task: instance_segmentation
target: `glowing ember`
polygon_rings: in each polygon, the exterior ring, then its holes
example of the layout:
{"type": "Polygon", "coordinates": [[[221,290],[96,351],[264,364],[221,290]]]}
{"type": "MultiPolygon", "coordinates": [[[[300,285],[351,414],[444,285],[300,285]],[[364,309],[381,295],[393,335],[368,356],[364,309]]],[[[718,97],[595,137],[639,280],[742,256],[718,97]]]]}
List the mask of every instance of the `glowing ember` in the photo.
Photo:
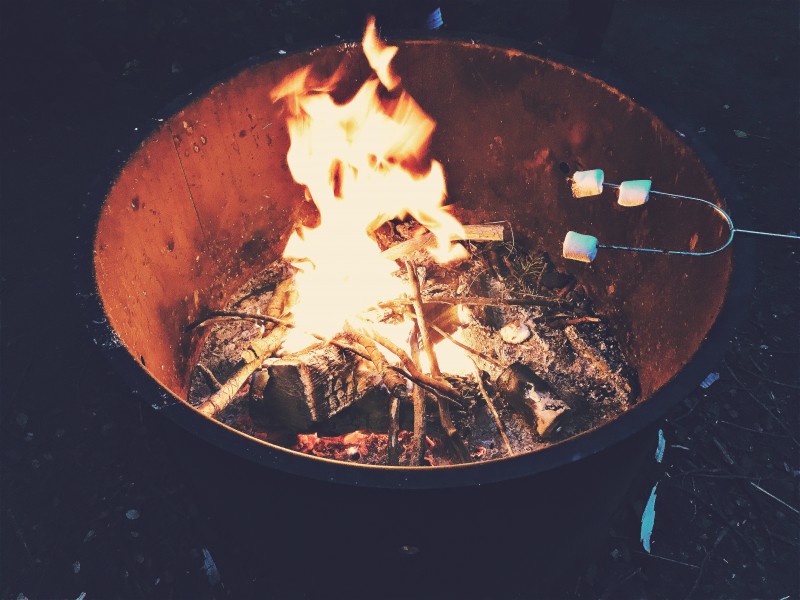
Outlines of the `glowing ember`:
{"type": "Polygon", "coordinates": [[[295,276],[299,301],[291,310],[297,327],[284,342],[284,351],[296,351],[315,342],[297,330],[307,330],[331,337],[341,330],[348,319],[383,300],[398,297],[406,291],[403,282],[391,274],[398,269],[395,263],[384,258],[370,234],[387,220],[411,215],[435,235],[437,244],[430,253],[442,262],[466,256],[465,248],[451,242],[464,234],[461,224],[442,206],[447,194],[443,166],[426,155],[435,123],[402,87],[400,78],[392,70],[391,61],[398,49],[378,39],[373,18],[369,20],[361,46],[374,73],[348,102],[337,104],[330,94],[344,75],[341,69],[325,82],[314,82],[309,66],[287,76],[272,93],[272,100],[285,100],[291,145],[286,159],[295,180],[304,186],[320,212],[321,224],[315,229],[300,227],[290,238],[283,256],[301,271],[295,276]]]}

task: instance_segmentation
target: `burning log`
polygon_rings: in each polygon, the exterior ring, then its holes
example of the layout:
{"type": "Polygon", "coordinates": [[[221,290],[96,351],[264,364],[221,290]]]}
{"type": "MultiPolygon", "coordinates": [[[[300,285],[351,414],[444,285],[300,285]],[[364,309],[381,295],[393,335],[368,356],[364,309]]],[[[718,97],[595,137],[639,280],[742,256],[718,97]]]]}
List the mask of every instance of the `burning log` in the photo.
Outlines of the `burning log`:
{"type": "MultiPolygon", "coordinates": [[[[389,260],[397,260],[405,257],[417,251],[432,247],[436,244],[436,237],[431,233],[427,233],[399,243],[383,251],[380,255],[389,260]]],[[[505,228],[503,224],[473,224],[471,225],[464,225],[464,234],[459,239],[466,241],[480,241],[487,242],[492,241],[505,241],[505,228]]]]}
{"type": "Polygon", "coordinates": [[[274,419],[299,431],[307,431],[312,425],[329,419],[345,408],[366,396],[380,386],[381,380],[365,360],[331,344],[321,343],[298,353],[267,361],[266,370],[268,378],[260,393],[256,389],[251,396],[251,412],[258,418],[274,419]]]}
{"type": "Polygon", "coordinates": [[[497,384],[503,397],[507,400],[520,412],[532,421],[539,435],[545,438],[554,433],[563,417],[571,410],[566,403],[554,396],[549,385],[529,368],[519,363],[514,363],[502,372],[497,380],[497,384]]]}

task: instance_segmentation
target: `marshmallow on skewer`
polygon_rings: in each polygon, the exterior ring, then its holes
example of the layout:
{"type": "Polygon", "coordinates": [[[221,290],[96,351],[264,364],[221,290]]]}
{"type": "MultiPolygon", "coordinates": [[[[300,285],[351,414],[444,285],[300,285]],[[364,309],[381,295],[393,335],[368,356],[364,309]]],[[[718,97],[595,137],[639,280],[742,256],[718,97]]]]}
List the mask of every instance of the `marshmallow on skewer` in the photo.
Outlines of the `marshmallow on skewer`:
{"type": "Polygon", "coordinates": [[[597,253],[598,241],[595,237],[578,233],[574,231],[569,231],[564,240],[562,254],[564,258],[588,263],[593,261],[597,253]]]}
{"type": "Polygon", "coordinates": [[[632,180],[630,181],[623,181],[618,188],[618,204],[627,207],[640,206],[648,201],[652,180],[632,180]]]}
{"type": "Polygon", "coordinates": [[[585,197],[598,195],[602,193],[603,189],[604,171],[599,169],[584,171],[576,171],[572,177],[572,193],[575,198],[585,197]]]}

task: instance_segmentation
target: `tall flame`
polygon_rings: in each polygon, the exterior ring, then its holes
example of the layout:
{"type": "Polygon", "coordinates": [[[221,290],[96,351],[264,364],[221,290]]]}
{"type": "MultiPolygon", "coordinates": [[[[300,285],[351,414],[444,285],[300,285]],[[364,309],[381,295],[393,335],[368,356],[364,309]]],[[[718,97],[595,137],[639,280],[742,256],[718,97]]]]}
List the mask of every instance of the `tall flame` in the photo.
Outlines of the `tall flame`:
{"type": "MultiPolygon", "coordinates": [[[[317,228],[300,227],[290,238],[283,256],[299,269],[296,279],[299,302],[293,309],[296,327],[332,337],[351,316],[384,300],[404,294],[403,282],[390,274],[398,267],[381,256],[379,248],[369,234],[388,220],[411,215],[435,235],[438,243],[432,254],[442,262],[464,256],[464,248],[451,242],[464,234],[461,224],[442,206],[447,195],[443,166],[426,155],[436,124],[404,89],[391,64],[398,48],[384,43],[377,35],[374,19],[369,19],[361,46],[374,73],[347,103],[337,104],[330,94],[345,75],[342,68],[321,84],[313,82],[309,66],[288,75],[272,92],[272,101],[285,100],[290,143],[287,160],[293,179],[306,187],[322,218],[317,228]]],[[[283,345],[288,351],[301,349],[308,342],[295,335],[283,345]]]]}

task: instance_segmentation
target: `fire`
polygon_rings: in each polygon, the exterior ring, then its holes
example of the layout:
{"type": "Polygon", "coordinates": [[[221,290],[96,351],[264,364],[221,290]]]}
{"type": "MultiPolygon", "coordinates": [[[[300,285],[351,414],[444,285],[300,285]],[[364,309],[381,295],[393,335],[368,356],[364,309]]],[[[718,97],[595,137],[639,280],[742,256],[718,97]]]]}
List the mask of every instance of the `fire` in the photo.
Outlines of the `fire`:
{"type": "Polygon", "coordinates": [[[272,100],[285,102],[290,142],[287,160],[293,179],[305,186],[322,219],[318,228],[299,227],[290,237],[283,256],[299,269],[296,279],[299,302],[291,309],[297,328],[283,344],[286,351],[299,350],[315,341],[297,332],[306,329],[331,338],[355,315],[383,300],[398,297],[407,291],[401,279],[392,276],[398,265],[382,256],[370,234],[384,222],[410,214],[436,236],[437,244],[431,253],[442,262],[464,257],[466,249],[452,242],[463,234],[462,224],[443,206],[447,193],[443,166],[427,154],[436,124],[404,89],[391,64],[398,48],[386,44],[377,35],[374,19],[369,19],[361,46],[374,73],[347,103],[337,103],[330,94],[345,75],[341,68],[326,81],[315,81],[309,66],[290,74],[272,91],[272,100]]]}

